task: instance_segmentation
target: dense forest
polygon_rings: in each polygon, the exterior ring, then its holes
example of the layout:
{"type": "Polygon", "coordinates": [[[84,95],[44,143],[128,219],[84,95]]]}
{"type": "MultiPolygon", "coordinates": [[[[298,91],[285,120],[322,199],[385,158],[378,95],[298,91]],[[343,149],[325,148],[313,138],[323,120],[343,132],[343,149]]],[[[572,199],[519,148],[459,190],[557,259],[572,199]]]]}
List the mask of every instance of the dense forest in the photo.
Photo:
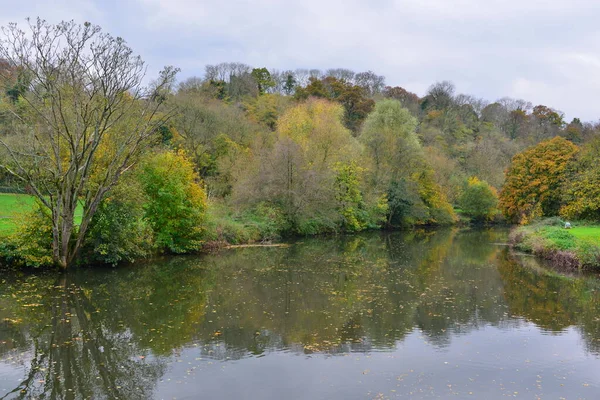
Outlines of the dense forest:
{"type": "Polygon", "coordinates": [[[5,259],[25,259],[25,265],[118,262],[143,257],[154,252],[182,253],[201,250],[209,245],[278,239],[282,236],[361,231],[365,229],[454,224],[458,214],[479,221],[527,222],[538,217],[561,214],[576,218],[599,218],[596,190],[600,124],[565,118],[563,113],[549,106],[506,97],[491,101],[460,93],[450,81],[434,82],[423,96],[386,82],[386,78],[371,71],[358,73],[346,68],[278,70],[232,62],[209,65],[195,76],[176,83],[174,68],[168,68],[142,93],[143,64],[122,41],[101,33],[97,26],[68,24],[52,27],[40,22],[31,26],[40,43],[25,44],[8,36],[0,47],[0,165],[0,185],[5,192],[30,194],[38,198],[39,210],[25,217],[17,230],[1,246],[5,259]],[[74,45],[57,51],[57,40],[74,45]]]}

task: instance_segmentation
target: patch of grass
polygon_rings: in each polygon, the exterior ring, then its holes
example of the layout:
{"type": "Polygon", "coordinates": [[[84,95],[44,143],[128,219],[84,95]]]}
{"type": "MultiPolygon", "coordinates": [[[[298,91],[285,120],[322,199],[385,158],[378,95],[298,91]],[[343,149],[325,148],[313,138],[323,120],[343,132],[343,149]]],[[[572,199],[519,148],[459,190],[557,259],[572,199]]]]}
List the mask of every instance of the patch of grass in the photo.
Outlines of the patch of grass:
{"type": "MultiPolygon", "coordinates": [[[[19,222],[24,214],[34,209],[36,204],[36,199],[32,196],[24,194],[0,194],[0,235],[9,235],[15,232],[19,222]]],[[[81,204],[77,209],[75,215],[75,223],[80,225],[83,211],[81,204]]]]}
{"type": "Polygon", "coordinates": [[[556,218],[549,218],[530,225],[517,228],[511,233],[511,242],[519,249],[536,254],[549,259],[560,257],[563,262],[568,254],[580,266],[588,266],[600,268],[600,225],[586,225],[575,222],[572,229],[564,229],[564,223],[556,218]]]}
{"type": "Polygon", "coordinates": [[[7,235],[11,234],[16,230],[18,221],[19,221],[21,215],[34,209],[35,203],[35,198],[31,196],[20,194],[0,194],[0,235],[7,235]]]}
{"type": "Polygon", "coordinates": [[[587,239],[597,243],[600,246],[600,226],[577,226],[567,231],[572,235],[577,238],[582,239],[587,239]]]}

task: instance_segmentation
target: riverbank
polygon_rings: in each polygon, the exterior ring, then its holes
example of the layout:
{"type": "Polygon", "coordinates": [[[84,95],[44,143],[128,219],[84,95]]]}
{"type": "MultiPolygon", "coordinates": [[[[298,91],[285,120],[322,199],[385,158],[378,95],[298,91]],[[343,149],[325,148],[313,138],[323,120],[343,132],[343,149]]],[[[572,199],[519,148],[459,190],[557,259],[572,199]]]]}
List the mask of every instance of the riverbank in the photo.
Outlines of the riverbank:
{"type": "Polygon", "coordinates": [[[533,224],[516,228],[511,233],[509,239],[512,246],[522,251],[530,253],[547,260],[557,267],[574,269],[581,268],[600,268],[600,226],[581,223],[572,223],[572,229],[564,229],[564,221],[557,218],[549,218],[533,224]]]}
{"type": "MultiPolygon", "coordinates": [[[[277,208],[262,204],[250,209],[237,210],[228,204],[216,201],[210,201],[206,210],[203,232],[202,246],[197,253],[211,253],[223,248],[246,245],[261,245],[279,243],[291,238],[338,234],[345,232],[332,226],[327,229],[317,226],[311,231],[303,233],[292,231],[284,216],[277,208]]],[[[6,266],[23,267],[46,267],[51,261],[49,254],[49,242],[44,239],[45,232],[37,232],[30,238],[19,238],[19,225],[35,207],[35,199],[31,196],[20,194],[0,194],[0,262],[6,266]],[[38,236],[44,233],[44,237],[38,236]]],[[[148,248],[145,255],[125,258],[117,263],[127,263],[143,259],[150,259],[162,253],[157,248],[148,248]]],[[[457,226],[479,225],[457,209],[458,218],[453,223],[457,226]]],[[[388,230],[377,223],[365,227],[362,231],[379,230],[388,230]]],[[[75,221],[80,221],[82,211],[78,210],[75,221]]],[[[488,221],[487,224],[494,224],[498,221],[488,221]]],[[[424,227],[432,225],[419,225],[416,227],[424,227]]]]}

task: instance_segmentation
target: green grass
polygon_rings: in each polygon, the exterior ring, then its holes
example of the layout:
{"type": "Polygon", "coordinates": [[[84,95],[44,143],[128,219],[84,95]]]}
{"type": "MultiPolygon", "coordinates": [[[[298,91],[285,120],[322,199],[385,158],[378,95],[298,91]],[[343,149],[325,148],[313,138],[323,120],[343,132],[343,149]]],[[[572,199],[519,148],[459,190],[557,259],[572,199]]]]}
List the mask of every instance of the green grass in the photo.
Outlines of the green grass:
{"type": "Polygon", "coordinates": [[[594,241],[600,245],[600,226],[577,226],[567,231],[578,239],[584,239],[594,241]]]}
{"type": "Polygon", "coordinates": [[[17,226],[19,220],[19,216],[33,209],[35,202],[35,198],[29,195],[15,194],[0,194],[0,234],[4,234],[4,235],[13,233],[17,226]]]}
{"type": "Polygon", "coordinates": [[[571,254],[579,260],[580,265],[586,265],[600,268],[600,226],[586,223],[572,223],[573,229],[564,229],[564,222],[557,218],[549,218],[529,225],[517,228],[511,235],[517,247],[521,250],[551,256],[557,251],[565,251],[571,254]]]}
{"type": "MultiPolygon", "coordinates": [[[[36,203],[35,197],[23,194],[0,194],[0,235],[8,235],[14,233],[23,214],[33,210],[36,203]]],[[[82,210],[81,204],[76,211],[75,216],[75,220],[76,224],[80,224],[83,210],[82,210]]]]}

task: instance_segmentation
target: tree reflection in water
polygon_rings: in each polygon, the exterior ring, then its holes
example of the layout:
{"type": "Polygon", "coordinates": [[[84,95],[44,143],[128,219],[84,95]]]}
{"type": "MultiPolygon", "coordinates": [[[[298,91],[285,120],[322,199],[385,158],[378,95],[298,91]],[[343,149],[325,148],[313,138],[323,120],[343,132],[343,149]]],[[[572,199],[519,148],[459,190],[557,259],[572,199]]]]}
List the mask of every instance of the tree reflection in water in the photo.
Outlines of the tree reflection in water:
{"type": "Polygon", "coordinates": [[[442,348],[451,345],[453,338],[489,325],[508,330],[528,321],[557,334],[572,325],[579,329],[589,351],[598,353],[600,297],[597,278],[567,277],[524,266],[505,247],[495,244],[504,240],[507,232],[497,230],[469,231],[446,230],[385,234],[378,233],[326,239],[308,239],[285,248],[256,248],[240,249],[202,257],[179,257],[118,269],[88,269],[61,276],[7,273],[0,291],[0,360],[8,367],[25,375],[10,388],[1,383],[4,398],[108,398],[151,399],[158,381],[165,378],[174,356],[189,347],[196,349],[198,358],[238,359],[284,350],[301,354],[324,353],[333,354],[393,350],[409,333],[419,330],[432,345],[442,348]]]}

